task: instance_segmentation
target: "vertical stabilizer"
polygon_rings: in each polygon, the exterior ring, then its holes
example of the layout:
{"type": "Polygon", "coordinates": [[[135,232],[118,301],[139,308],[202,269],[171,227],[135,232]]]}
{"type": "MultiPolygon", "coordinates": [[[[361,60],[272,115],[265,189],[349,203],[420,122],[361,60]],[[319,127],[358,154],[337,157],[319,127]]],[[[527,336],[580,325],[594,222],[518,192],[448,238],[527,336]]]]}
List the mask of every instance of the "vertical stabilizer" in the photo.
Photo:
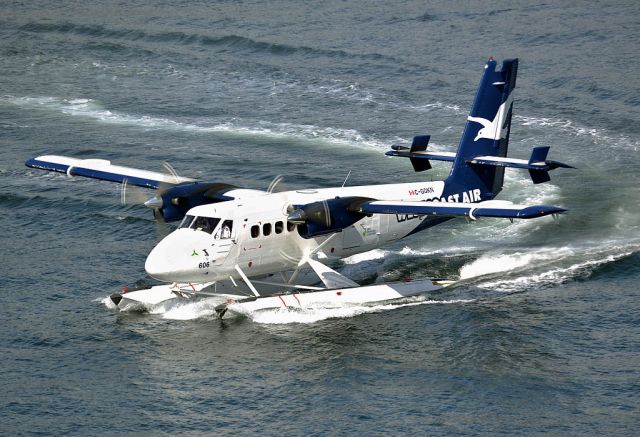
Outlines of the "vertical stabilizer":
{"type": "Polygon", "coordinates": [[[518,64],[518,59],[509,59],[504,61],[500,70],[496,70],[497,62],[491,57],[485,67],[485,71],[480,82],[479,87],[460,141],[451,173],[447,181],[447,191],[456,192],[472,189],[480,189],[483,200],[491,199],[501,191],[504,177],[504,167],[470,165],[467,161],[479,156],[488,156],[505,157],[507,153],[513,106],[513,92],[515,88],[518,64]]]}

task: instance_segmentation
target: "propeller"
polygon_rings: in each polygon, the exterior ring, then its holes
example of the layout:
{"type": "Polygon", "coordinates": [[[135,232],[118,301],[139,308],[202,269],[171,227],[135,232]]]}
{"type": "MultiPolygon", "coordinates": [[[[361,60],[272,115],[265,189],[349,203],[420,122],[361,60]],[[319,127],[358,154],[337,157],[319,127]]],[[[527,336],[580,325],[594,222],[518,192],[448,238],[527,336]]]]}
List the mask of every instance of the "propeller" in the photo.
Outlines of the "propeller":
{"type": "Polygon", "coordinates": [[[148,193],[148,189],[133,185],[129,185],[126,179],[123,183],[121,189],[121,205],[141,205],[154,209],[154,216],[157,218],[159,212],[158,210],[162,208],[162,194],[172,187],[178,184],[182,180],[172,165],[165,161],[163,165],[167,175],[174,181],[170,182],[161,182],[155,192],[154,196],[150,198],[148,193]]]}
{"type": "Polygon", "coordinates": [[[288,219],[289,221],[297,225],[303,225],[310,222],[320,226],[324,226],[328,228],[331,226],[331,211],[327,199],[315,202],[296,208],[291,204],[288,219]]]}
{"type": "MultiPolygon", "coordinates": [[[[277,186],[279,184],[285,179],[282,175],[277,175],[270,183],[267,189],[267,193],[270,194],[274,193],[277,186]]],[[[280,190],[278,191],[282,191],[284,190],[280,190]]]]}
{"type": "Polygon", "coordinates": [[[169,172],[174,179],[174,183],[178,183],[180,179],[180,177],[173,166],[169,163],[169,162],[165,161],[163,163],[163,167],[169,172]]]}
{"type": "Polygon", "coordinates": [[[360,205],[364,202],[370,201],[372,199],[361,197],[347,196],[349,197],[337,197],[330,199],[326,199],[302,205],[291,206],[288,212],[288,220],[298,226],[298,230],[304,238],[308,238],[328,233],[339,232],[343,229],[354,224],[365,216],[360,210],[360,205]]]}
{"type": "Polygon", "coordinates": [[[203,183],[180,177],[173,167],[168,163],[164,161],[163,166],[166,171],[165,181],[160,183],[153,196],[149,198],[148,191],[144,195],[141,188],[124,183],[121,192],[121,203],[126,204],[141,204],[153,210],[154,216],[157,220],[173,221],[182,219],[187,211],[194,206],[232,199],[224,194],[228,191],[237,187],[228,184],[216,183],[203,183]]]}
{"type": "Polygon", "coordinates": [[[148,190],[134,185],[129,185],[127,180],[125,179],[121,186],[120,195],[120,203],[123,205],[137,205],[144,204],[149,198],[148,190]]]}
{"type": "Polygon", "coordinates": [[[165,160],[162,165],[173,180],[172,182],[161,182],[153,197],[149,198],[142,203],[144,206],[152,209],[156,220],[164,220],[164,216],[161,209],[164,207],[163,195],[166,191],[180,183],[181,179],[174,167],[165,160]]]}
{"type": "MultiPolygon", "coordinates": [[[[167,225],[165,221],[161,210],[162,204],[161,194],[173,185],[166,183],[161,183],[154,196],[150,198],[148,189],[139,186],[128,184],[126,178],[121,185],[120,196],[120,203],[125,206],[132,205],[143,205],[153,209],[153,213],[156,223],[156,231],[159,240],[163,238],[172,230],[167,225]]],[[[176,182],[180,180],[175,170],[168,162],[164,162],[163,166],[166,170],[176,182]]]]}

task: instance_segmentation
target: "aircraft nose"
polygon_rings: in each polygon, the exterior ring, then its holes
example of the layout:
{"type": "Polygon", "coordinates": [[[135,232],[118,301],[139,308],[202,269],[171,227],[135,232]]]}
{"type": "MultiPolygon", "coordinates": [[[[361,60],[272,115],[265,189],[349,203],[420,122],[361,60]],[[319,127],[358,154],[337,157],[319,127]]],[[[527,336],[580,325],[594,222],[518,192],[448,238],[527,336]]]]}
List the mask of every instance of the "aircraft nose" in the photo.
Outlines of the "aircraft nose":
{"type": "Polygon", "coordinates": [[[210,245],[206,234],[190,229],[177,229],[158,243],[148,255],[145,264],[145,269],[149,275],[156,279],[171,282],[195,282],[204,279],[203,276],[206,270],[200,269],[199,266],[206,261],[206,247],[210,245]]]}
{"type": "Polygon", "coordinates": [[[159,243],[152,250],[147,257],[145,264],[145,270],[150,276],[158,280],[169,281],[167,276],[170,272],[172,267],[171,259],[168,255],[165,247],[161,247],[159,243]]]}

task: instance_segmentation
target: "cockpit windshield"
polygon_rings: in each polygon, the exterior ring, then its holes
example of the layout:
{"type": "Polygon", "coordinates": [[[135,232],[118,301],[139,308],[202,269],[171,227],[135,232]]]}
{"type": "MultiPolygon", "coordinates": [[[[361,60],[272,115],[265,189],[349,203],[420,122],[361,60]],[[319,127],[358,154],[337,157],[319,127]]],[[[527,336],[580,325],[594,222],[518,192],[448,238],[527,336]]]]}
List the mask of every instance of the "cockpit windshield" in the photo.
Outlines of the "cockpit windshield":
{"type": "Polygon", "coordinates": [[[233,220],[224,220],[219,228],[218,225],[222,219],[218,218],[186,215],[178,228],[188,228],[203,231],[214,235],[214,238],[219,239],[227,239],[231,237],[233,226],[233,220]]]}
{"type": "Polygon", "coordinates": [[[204,217],[196,217],[190,227],[196,230],[200,230],[206,232],[210,234],[213,232],[220,220],[219,218],[204,217]]]}
{"type": "Polygon", "coordinates": [[[213,232],[220,220],[219,218],[203,217],[197,217],[186,215],[181,223],[178,228],[189,228],[206,232],[210,234],[213,232]]]}
{"type": "Polygon", "coordinates": [[[189,228],[195,217],[190,215],[185,215],[185,216],[178,227],[179,228],[189,228]]]}

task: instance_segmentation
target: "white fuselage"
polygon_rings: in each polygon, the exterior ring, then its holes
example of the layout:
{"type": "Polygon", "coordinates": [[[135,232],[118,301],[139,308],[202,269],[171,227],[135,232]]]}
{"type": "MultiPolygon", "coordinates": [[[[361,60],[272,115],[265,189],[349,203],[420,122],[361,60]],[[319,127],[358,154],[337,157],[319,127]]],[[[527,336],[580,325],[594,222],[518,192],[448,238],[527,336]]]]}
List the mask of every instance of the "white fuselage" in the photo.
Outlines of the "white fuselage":
{"type": "Polygon", "coordinates": [[[268,193],[251,190],[236,190],[228,193],[234,200],[195,207],[190,210],[179,228],[160,241],[147,257],[145,269],[155,279],[173,282],[205,282],[239,277],[238,266],[249,278],[294,269],[307,254],[314,252],[319,259],[335,260],[371,250],[404,237],[419,226],[424,217],[412,215],[376,214],[362,219],[341,231],[304,239],[295,226],[287,221],[290,205],[302,205],[337,197],[369,197],[381,200],[410,200],[414,201],[439,199],[444,189],[444,181],[300,190],[275,193],[268,193]]]}

